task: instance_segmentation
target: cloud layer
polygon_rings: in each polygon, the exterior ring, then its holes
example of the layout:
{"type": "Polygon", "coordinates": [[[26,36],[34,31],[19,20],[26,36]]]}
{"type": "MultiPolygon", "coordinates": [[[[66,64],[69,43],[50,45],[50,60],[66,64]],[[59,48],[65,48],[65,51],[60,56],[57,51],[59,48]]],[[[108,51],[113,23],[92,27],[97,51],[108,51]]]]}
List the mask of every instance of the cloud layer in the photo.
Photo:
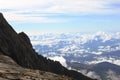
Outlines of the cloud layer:
{"type": "Polygon", "coordinates": [[[23,21],[23,22],[25,21],[34,22],[32,21],[37,22],[51,22],[62,21],[65,19],[57,18],[50,18],[50,16],[60,15],[62,14],[71,15],[88,14],[113,14],[118,13],[116,14],[120,13],[120,7],[118,3],[120,3],[120,0],[43,0],[45,1],[41,0],[0,0],[0,8],[1,12],[3,12],[5,14],[6,18],[10,19],[12,21],[14,20],[19,22],[23,21]],[[14,16],[15,16],[15,19],[11,18],[14,16]],[[37,18],[36,16],[37,14],[37,18]]]}

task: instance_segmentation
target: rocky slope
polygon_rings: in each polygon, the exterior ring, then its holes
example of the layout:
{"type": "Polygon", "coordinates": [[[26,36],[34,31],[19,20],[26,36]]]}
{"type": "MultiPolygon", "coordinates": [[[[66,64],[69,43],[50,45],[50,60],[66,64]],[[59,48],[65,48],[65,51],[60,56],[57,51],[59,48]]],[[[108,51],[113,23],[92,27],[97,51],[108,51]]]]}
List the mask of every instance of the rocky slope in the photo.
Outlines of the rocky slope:
{"type": "Polygon", "coordinates": [[[26,69],[21,67],[16,63],[9,57],[4,55],[0,55],[0,80],[72,80],[72,79],[67,77],[58,75],[48,72],[37,70],[26,69]]]}
{"type": "Polygon", "coordinates": [[[27,68],[36,69],[42,70],[45,71],[52,72],[57,74],[64,75],[74,78],[76,80],[94,80],[83,75],[82,74],[72,70],[68,70],[64,67],[58,62],[55,61],[55,62],[44,57],[40,55],[38,57],[38,55],[34,50],[27,35],[24,33],[23,32],[18,34],[15,32],[5,19],[1,13],[0,14],[0,52],[5,55],[10,56],[15,62],[23,67],[27,68]]]}

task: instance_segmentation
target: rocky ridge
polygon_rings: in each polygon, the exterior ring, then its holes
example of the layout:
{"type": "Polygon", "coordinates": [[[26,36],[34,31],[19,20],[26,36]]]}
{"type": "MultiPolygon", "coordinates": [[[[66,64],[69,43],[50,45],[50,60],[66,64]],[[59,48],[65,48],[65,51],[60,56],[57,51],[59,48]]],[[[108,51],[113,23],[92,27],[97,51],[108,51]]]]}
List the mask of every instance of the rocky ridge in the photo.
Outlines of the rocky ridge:
{"type": "Polygon", "coordinates": [[[62,66],[59,62],[50,60],[42,56],[37,54],[33,48],[30,42],[30,40],[26,34],[24,32],[17,34],[12,27],[11,27],[3,16],[1,12],[0,15],[0,49],[1,55],[6,55],[10,57],[19,65],[25,68],[33,69],[38,70],[47,71],[45,72],[50,72],[61,75],[64,75],[74,78],[74,80],[94,80],[90,78],[89,78],[78,72],[71,70],[69,70],[62,66]]]}

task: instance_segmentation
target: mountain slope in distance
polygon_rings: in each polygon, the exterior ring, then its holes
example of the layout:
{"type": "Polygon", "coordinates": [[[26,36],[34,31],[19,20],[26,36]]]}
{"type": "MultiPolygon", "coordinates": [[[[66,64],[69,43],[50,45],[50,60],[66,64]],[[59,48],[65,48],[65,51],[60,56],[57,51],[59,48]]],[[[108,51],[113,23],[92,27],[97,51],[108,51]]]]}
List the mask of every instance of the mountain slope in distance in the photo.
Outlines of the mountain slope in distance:
{"type": "MultiPolygon", "coordinates": [[[[86,74],[86,75],[91,73],[91,74],[96,74],[98,77],[99,75],[98,80],[119,80],[120,76],[120,66],[107,62],[102,62],[97,64],[91,65],[86,65],[75,62],[70,63],[72,62],[69,63],[68,61],[69,68],[70,67],[83,73],[86,74]]],[[[87,76],[91,77],[89,75],[87,76]]],[[[93,76],[97,77],[95,75],[93,76]]]]}

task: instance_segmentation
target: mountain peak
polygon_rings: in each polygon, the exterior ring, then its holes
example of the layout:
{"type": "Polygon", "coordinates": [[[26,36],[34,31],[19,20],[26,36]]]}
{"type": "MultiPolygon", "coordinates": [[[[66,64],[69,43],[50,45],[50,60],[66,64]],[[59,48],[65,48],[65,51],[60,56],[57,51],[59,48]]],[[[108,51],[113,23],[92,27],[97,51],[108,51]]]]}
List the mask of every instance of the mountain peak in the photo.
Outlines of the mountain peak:
{"type": "Polygon", "coordinates": [[[62,75],[64,75],[74,78],[76,80],[94,80],[83,75],[82,74],[75,71],[69,70],[62,66],[59,62],[55,62],[46,58],[42,56],[37,54],[34,49],[33,49],[31,44],[29,38],[24,32],[17,34],[14,30],[8,23],[3,16],[1,12],[0,17],[0,52],[12,58],[15,62],[23,67],[28,68],[41,70],[50,72],[62,75]]]}
{"type": "Polygon", "coordinates": [[[4,18],[2,13],[0,13],[0,24],[4,18]]]}
{"type": "Polygon", "coordinates": [[[0,18],[4,16],[2,15],[4,14],[0,13],[0,18]]]}
{"type": "Polygon", "coordinates": [[[6,22],[8,24],[4,17],[4,16],[1,12],[0,14],[0,25],[2,22],[6,22]]]}

